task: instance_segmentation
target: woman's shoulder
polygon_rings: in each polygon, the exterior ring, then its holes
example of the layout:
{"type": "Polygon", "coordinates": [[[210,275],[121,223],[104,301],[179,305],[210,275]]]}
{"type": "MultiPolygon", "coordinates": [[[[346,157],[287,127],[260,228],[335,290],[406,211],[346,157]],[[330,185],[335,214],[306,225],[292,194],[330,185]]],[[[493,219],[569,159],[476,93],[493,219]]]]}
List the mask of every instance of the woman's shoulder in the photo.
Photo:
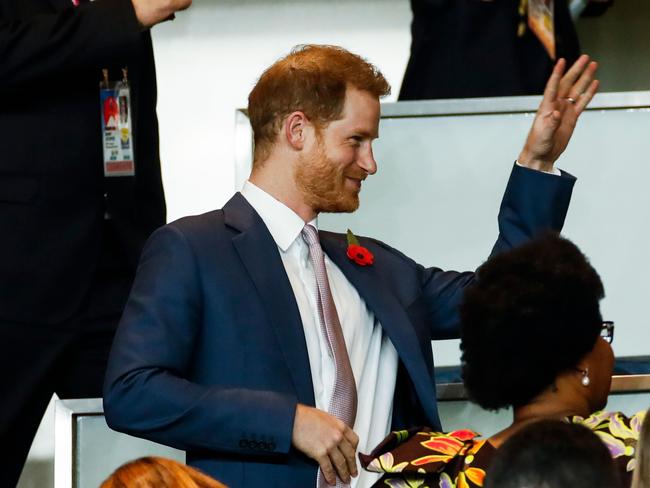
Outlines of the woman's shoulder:
{"type": "Polygon", "coordinates": [[[646,412],[642,411],[636,413],[629,417],[622,412],[601,410],[594,413],[587,417],[576,416],[568,417],[567,420],[572,423],[582,425],[590,429],[599,435],[603,433],[620,440],[632,440],[636,441],[639,437],[641,428],[646,412]]]}
{"type": "Polygon", "coordinates": [[[629,417],[621,412],[603,411],[596,412],[585,418],[579,416],[567,417],[568,422],[582,425],[592,430],[606,445],[615,461],[624,469],[622,470],[630,473],[635,467],[635,457],[636,445],[640,435],[641,428],[646,412],[641,411],[629,417]]]}
{"type": "Polygon", "coordinates": [[[482,487],[486,469],[496,450],[488,441],[479,438],[479,434],[469,430],[458,430],[446,433],[433,431],[426,428],[416,428],[407,430],[393,432],[369,455],[360,454],[361,465],[368,471],[385,473],[378,486],[404,487],[419,486],[413,484],[416,480],[420,482],[434,482],[442,488],[453,488],[457,486],[482,487]]]}

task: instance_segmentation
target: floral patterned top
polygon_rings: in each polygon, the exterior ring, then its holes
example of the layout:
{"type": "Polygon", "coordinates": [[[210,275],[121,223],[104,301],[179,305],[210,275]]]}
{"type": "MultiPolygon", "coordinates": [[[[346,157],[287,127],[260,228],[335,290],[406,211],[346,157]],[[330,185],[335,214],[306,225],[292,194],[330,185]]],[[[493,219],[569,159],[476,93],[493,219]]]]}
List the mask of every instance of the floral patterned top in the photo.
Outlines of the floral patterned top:
{"type": "MultiPolygon", "coordinates": [[[[480,439],[478,434],[470,430],[459,430],[448,433],[434,432],[426,428],[415,428],[407,430],[393,432],[369,455],[360,454],[361,464],[367,471],[386,473],[373,487],[410,488],[475,488],[482,487],[486,472],[496,452],[496,448],[485,439],[480,439]]],[[[636,443],[646,411],[635,414],[629,418],[619,412],[599,411],[586,418],[575,416],[567,418],[564,421],[584,425],[596,433],[607,446],[620,472],[629,483],[635,463],[634,457],[636,443]]]]}

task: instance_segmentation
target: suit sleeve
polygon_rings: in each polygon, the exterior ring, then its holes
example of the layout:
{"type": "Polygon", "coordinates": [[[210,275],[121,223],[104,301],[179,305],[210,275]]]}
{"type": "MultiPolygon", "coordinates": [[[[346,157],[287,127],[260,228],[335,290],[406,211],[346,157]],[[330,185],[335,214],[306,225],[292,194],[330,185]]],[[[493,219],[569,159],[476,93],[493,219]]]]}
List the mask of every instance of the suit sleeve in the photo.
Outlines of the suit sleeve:
{"type": "MultiPolygon", "coordinates": [[[[131,0],[99,0],[76,7],[71,6],[59,12],[38,14],[28,19],[16,20],[0,17],[0,90],[4,91],[18,87],[22,84],[42,80],[79,69],[109,65],[125,57],[142,34],[132,5],[131,0]]],[[[71,77],[70,84],[76,81],[71,77]]]]}
{"type": "Polygon", "coordinates": [[[115,338],[109,361],[104,389],[104,407],[107,424],[113,429],[185,450],[207,449],[244,455],[270,456],[289,452],[297,398],[275,392],[234,387],[224,388],[199,384],[190,380],[193,349],[202,334],[202,292],[197,264],[190,245],[181,231],[172,226],[165,226],[154,233],[144,250],[134,285],[115,338]],[[268,441],[262,444],[245,441],[251,438],[251,433],[268,441]]]}
{"type": "MultiPolygon", "coordinates": [[[[502,200],[498,217],[499,235],[490,255],[492,256],[516,247],[548,230],[561,231],[569,205],[576,178],[565,172],[558,176],[533,170],[515,165],[513,169],[502,200]]],[[[423,271],[423,287],[422,296],[431,315],[432,335],[433,340],[458,338],[460,334],[459,325],[458,307],[461,302],[465,288],[475,280],[474,272],[443,271],[438,268],[430,268],[423,271]]]]}

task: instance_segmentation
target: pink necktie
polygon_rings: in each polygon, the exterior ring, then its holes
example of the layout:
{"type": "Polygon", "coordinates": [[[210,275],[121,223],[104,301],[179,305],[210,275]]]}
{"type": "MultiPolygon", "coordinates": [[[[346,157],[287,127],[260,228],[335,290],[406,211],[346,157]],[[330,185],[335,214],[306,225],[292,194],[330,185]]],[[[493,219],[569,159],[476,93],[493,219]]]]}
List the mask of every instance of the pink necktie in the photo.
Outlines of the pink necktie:
{"type": "MultiPolygon", "coordinates": [[[[324,255],[319,242],[318,232],[312,225],[305,225],[302,232],[302,237],[308,245],[312,264],[314,269],[317,285],[317,300],[321,329],[335,363],[335,376],[333,392],[330,401],[328,412],[352,428],[356,417],[357,399],[356,385],[337,312],[332,296],[325,266],[324,255]]],[[[328,486],[319,469],[318,480],[318,487],[324,487],[328,486]]],[[[350,486],[337,478],[337,487],[345,487],[350,486]]]]}

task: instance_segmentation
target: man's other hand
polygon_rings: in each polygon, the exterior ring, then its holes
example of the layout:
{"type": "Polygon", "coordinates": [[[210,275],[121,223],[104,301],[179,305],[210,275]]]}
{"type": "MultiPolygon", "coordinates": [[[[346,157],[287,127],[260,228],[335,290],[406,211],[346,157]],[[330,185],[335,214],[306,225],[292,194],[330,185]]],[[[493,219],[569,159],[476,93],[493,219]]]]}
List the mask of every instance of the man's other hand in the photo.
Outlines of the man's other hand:
{"type": "Polygon", "coordinates": [[[557,62],[547,83],[542,101],[538,109],[530,131],[524,147],[518,158],[519,163],[530,168],[549,172],[553,170],[554,163],[566,148],[574,130],[578,117],[593,97],[598,88],[599,81],[594,79],[598,65],[586,55],[582,55],[564,75],[566,61],[562,58],[557,62]]]}
{"type": "Polygon", "coordinates": [[[131,0],[138,20],[143,27],[148,28],[168,19],[173,16],[175,12],[187,9],[191,4],[193,0],[131,0]]]}
{"type": "Polygon", "coordinates": [[[349,483],[351,478],[357,476],[356,455],[356,450],[358,443],[358,436],[344,423],[330,414],[312,407],[298,404],[295,415],[292,442],[294,447],[309,457],[317,461],[327,482],[331,485],[335,485],[337,476],[344,482],[349,483]]]}

